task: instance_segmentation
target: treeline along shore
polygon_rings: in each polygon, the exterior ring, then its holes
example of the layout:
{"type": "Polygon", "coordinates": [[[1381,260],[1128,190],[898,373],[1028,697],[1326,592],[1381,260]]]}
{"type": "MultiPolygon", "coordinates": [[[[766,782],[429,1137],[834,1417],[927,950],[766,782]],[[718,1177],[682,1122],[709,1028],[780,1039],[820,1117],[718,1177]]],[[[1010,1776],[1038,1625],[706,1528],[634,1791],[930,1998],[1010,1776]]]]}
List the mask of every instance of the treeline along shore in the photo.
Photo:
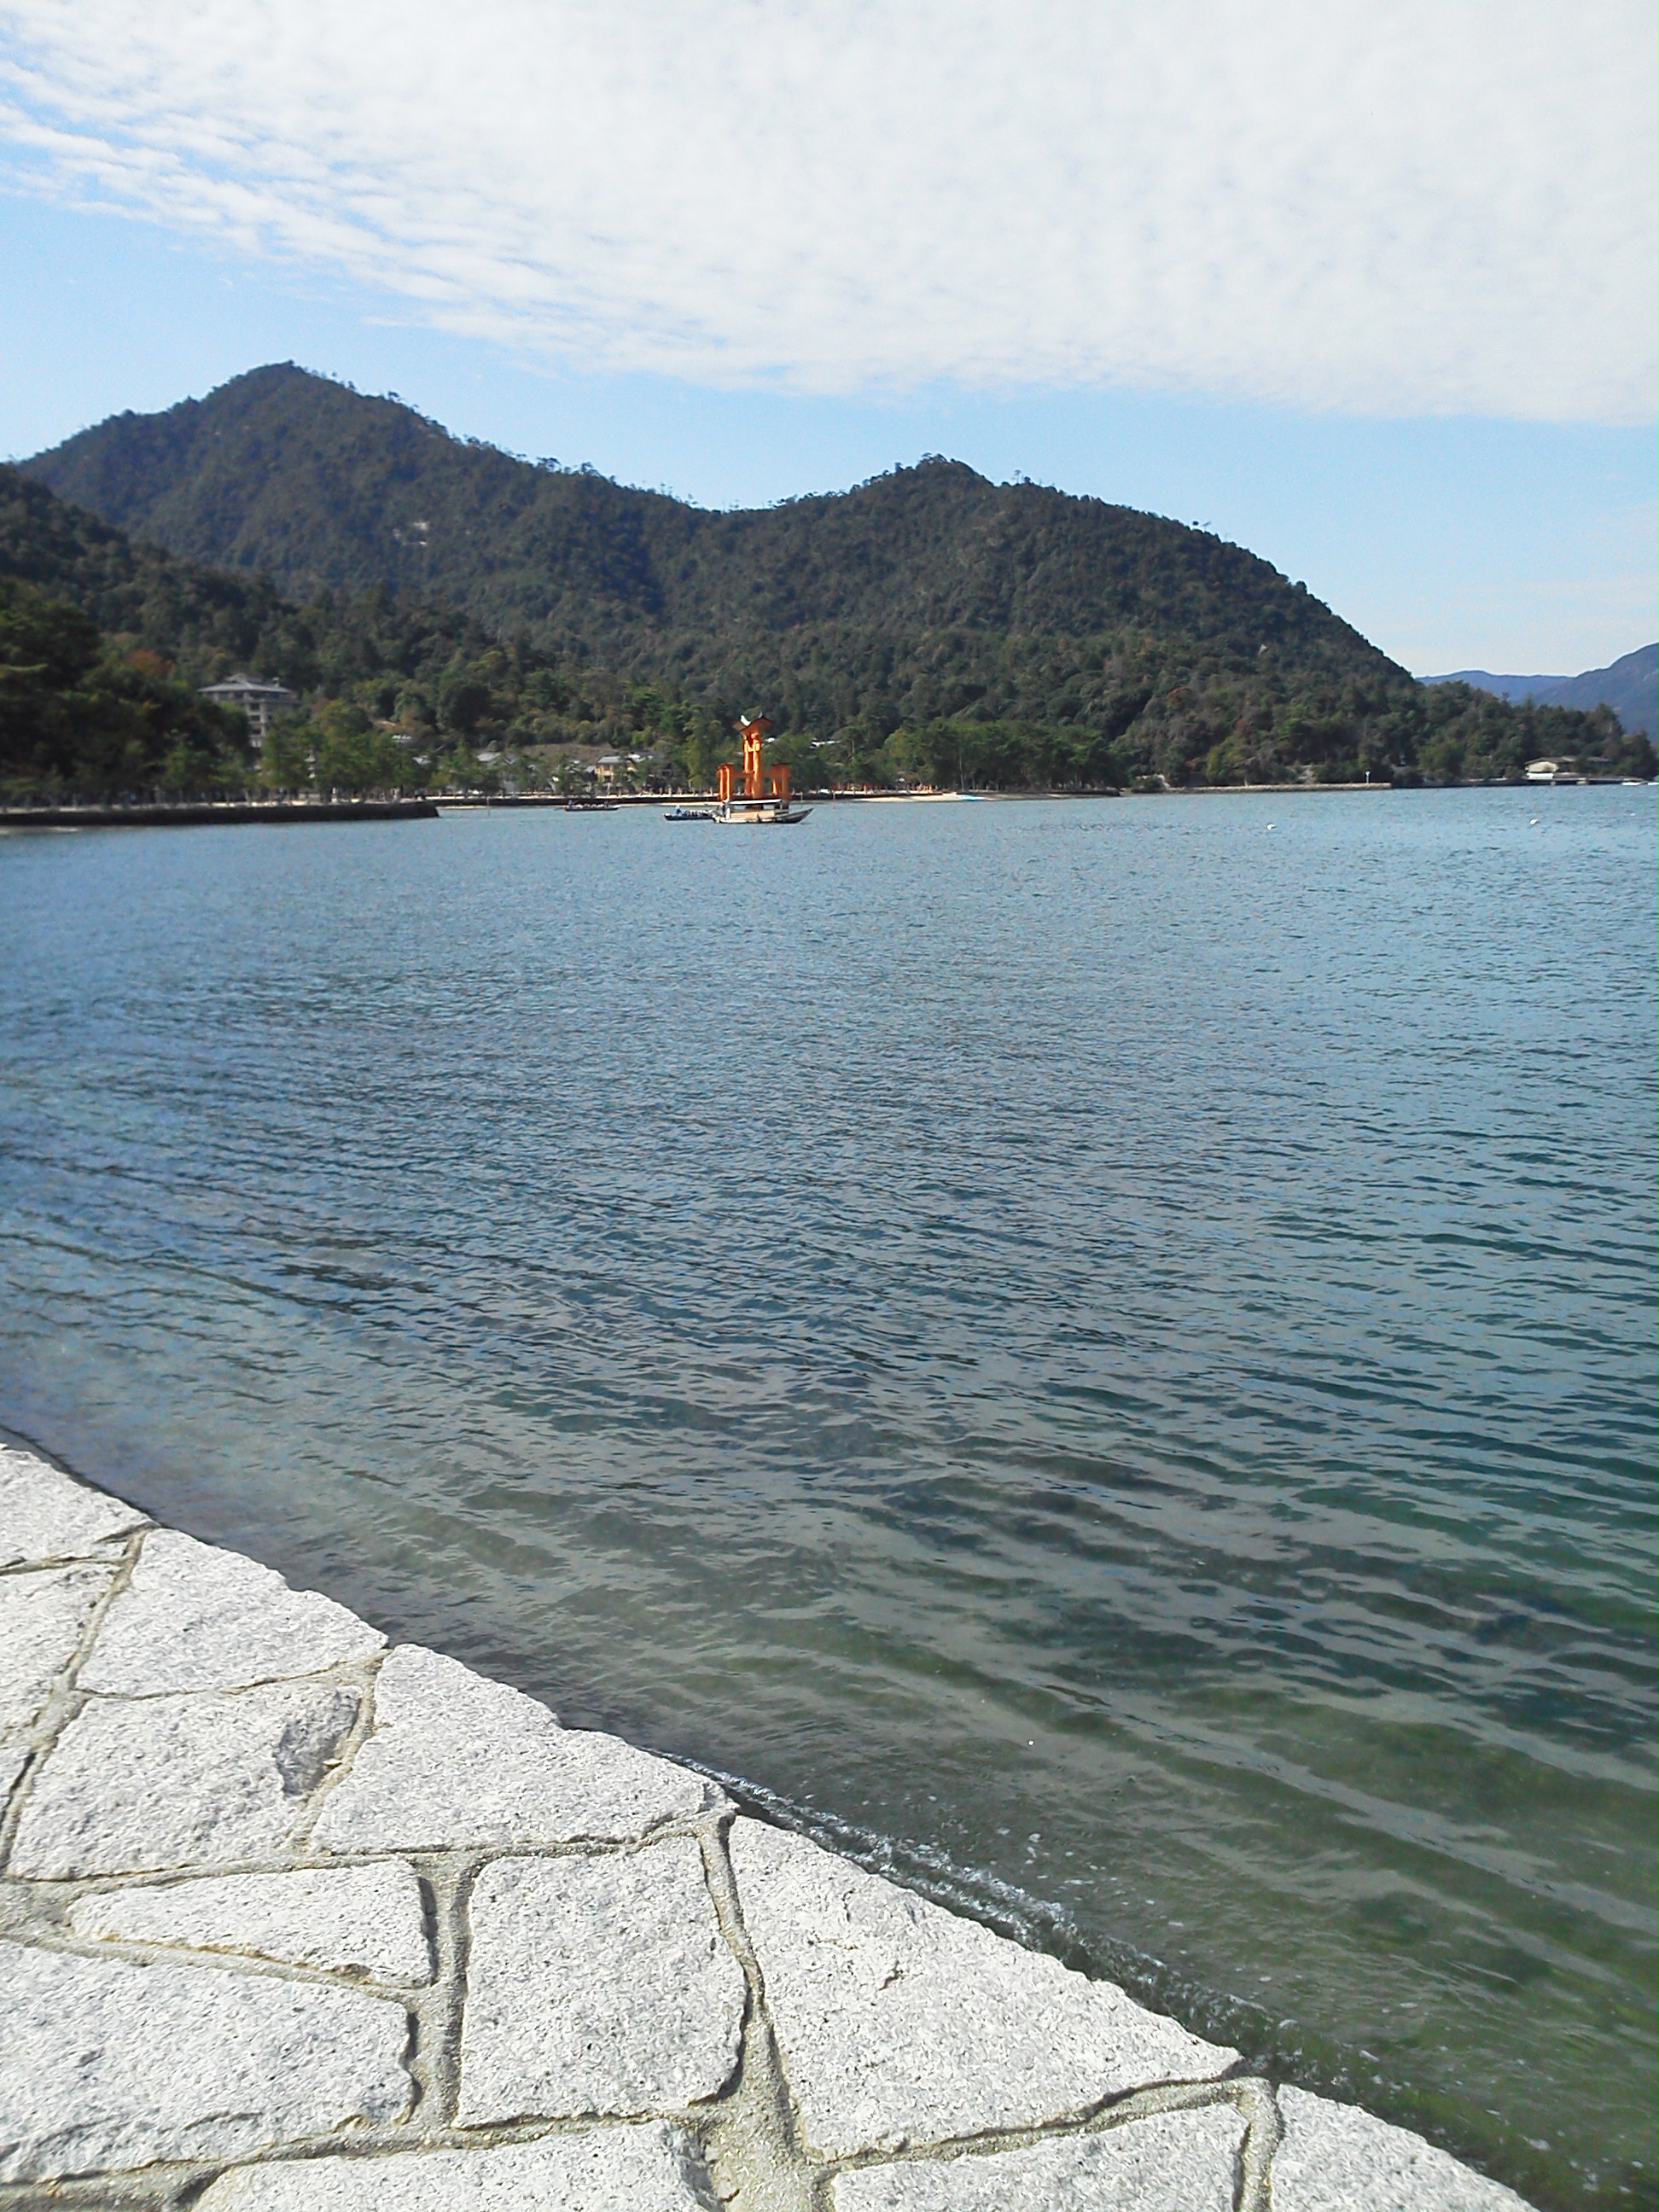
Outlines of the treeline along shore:
{"type": "Polygon", "coordinates": [[[1569,758],[1589,775],[1652,775],[1654,748],[1610,711],[1516,704],[1460,682],[1421,685],[1306,591],[1243,549],[1166,520],[1023,482],[1000,486],[936,457],[840,494],[724,514],[453,437],[409,408],[280,366],[155,416],[118,416],[0,477],[0,804],[178,803],[291,794],[531,794],[614,786],[702,792],[737,750],[738,712],[765,708],[796,788],[1091,792],[1518,780],[1535,757],[1569,758]],[[202,696],[203,687],[245,671],[287,688],[296,702],[256,746],[243,715],[202,696]]]}

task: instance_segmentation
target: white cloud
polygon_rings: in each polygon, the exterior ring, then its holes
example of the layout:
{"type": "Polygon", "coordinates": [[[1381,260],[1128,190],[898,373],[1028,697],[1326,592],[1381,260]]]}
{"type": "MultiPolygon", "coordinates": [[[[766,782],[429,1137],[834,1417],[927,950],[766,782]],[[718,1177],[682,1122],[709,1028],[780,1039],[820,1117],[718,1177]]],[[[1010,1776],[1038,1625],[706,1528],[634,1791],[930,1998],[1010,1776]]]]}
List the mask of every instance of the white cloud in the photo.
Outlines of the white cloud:
{"type": "Polygon", "coordinates": [[[1654,19],[1641,0],[0,0],[10,56],[0,75],[0,122],[35,188],[117,205],[325,265],[404,296],[424,319],[580,363],[833,392],[951,379],[976,385],[1122,383],[1382,413],[1454,411],[1612,422],[1648,419],[1655,378],[1654,19]]]}

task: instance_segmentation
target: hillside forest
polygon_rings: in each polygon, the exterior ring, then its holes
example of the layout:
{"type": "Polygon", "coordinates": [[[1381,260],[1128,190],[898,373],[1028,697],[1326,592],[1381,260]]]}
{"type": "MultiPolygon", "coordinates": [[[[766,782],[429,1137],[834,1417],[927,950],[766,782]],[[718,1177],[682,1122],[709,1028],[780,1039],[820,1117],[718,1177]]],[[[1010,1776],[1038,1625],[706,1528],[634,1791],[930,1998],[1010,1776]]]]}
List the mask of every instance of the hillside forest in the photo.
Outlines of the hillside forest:
{"type": "Polygon", "coordinates": [[[798,788],[912,784],[1070,790],[1373,778],[1440,782],[1511,779],[1540,753],[1582,757],[1606,774],[1652,774],[1651,744],[1626,736],[1611,711],[1516,705],[1457,682],[1422,686],[1269,564],[1197,531],[1030,485],[992,486],[957,464],[930,460],[845,494],[727,516],[454,440],[410,410],[292,370],[265,370],[160,417],[119,416],[21,471],[0,467],[0,792],[9,799],[278,790],[580,789],[602,760],[623,783],[701,789],[735,752],[738,712],[767,710],[798,788]],[[284,683],[302,702],[256,756],[241,718],[199,699],[199,687],[242,668],[284,683]],[[428,550],[413,567],[404,549],[418,520],[428,550]],[[453,539],[468,551],[438,560],[428,549],[453,539]],[[415,501],[422,514],[374,532],[415,501]]]}

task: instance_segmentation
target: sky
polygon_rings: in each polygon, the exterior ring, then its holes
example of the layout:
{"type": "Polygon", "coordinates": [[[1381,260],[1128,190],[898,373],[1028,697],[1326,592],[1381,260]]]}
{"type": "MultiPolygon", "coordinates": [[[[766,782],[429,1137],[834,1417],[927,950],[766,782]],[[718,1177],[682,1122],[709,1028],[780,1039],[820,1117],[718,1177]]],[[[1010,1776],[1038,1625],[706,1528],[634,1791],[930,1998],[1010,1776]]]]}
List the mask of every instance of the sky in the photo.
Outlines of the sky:
{"type": "Polygon", "coordinates": [[[21,457],[120,408],[161,408],[264,361],[286,359],[408,400],[457,431],[726,507],[839,488],[928,451],[1200,523],[1261,552],[1420,674],[1462,666],[1561,674],[1603,663],[1655,635],[1655,26],[1647,0],[0,0],[0,451],[21,457]]]}

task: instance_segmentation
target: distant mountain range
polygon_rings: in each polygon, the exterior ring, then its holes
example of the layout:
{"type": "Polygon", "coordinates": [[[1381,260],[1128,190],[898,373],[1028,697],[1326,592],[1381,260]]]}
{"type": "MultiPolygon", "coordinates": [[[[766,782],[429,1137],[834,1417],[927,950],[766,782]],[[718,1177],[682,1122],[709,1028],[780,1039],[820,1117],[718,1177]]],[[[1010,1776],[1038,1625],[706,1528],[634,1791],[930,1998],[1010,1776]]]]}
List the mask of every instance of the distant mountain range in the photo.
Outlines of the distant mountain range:
{"type": "Polygon", "coordinates": [[[1589,710],[1604,702],[1615,711],[1626,732],[1654,737],[1659,732],[1659,644],[1652,644],[1622,656],[1607,667],[1589,670],[1577,676],[1496,674],[1480,670],[1464,670],[1423,679],[1428,683],[1462,682],[1515,702],[1530,702],[1589,710]]]}
{"type": "MultiPolygon", "coordinates": [[[[122,565],[85,527],[91,515],[195,567],[161,572],[134,549],[119,598],[184,591],[202,613],[239,578],[264,601],[219,608],[218,636],[258,629],[265,654],[295,652],[259,672],[311,684],[324,668],[374,716],[410,712],[445,727],[446,698],[468,693],[468,731],[512,745],[568,742],[565,679],[530,682],[530,663],[608,671],[635,723],[679,728],[694,712],[726,728],[738,708],[764,708],[780,726],[874,773],[975,776],[990,783],[1216,782],[1416,773],[1437,780],[1507,775],[1546,745],[1606,757],[1623,741],[1613,722],[1507,703],[1457,684],[1424,687],[1307,591],[1244,549],[1166,519],[1020,481],[1001,485],[935,455],[851,489],[722,514],[453,436],[411,409],[286,365],[261,368],[158,415],[120,414],[22,465],[22,477],[67,501],[52,526],[83,544],[85,580],[122,565]],[[426,641],[416,656],[388,643],[414,609],[426,641]],[[454,666],[434,659],[446,627],[454,666]]],[[[32,546],[50,518],[23,507],[15,526],[32,546]]],[[[13,573],[39,573],[34,548],[13,573]]],[[[198,649],[216,625],[194,623],[198,649]]]]}

